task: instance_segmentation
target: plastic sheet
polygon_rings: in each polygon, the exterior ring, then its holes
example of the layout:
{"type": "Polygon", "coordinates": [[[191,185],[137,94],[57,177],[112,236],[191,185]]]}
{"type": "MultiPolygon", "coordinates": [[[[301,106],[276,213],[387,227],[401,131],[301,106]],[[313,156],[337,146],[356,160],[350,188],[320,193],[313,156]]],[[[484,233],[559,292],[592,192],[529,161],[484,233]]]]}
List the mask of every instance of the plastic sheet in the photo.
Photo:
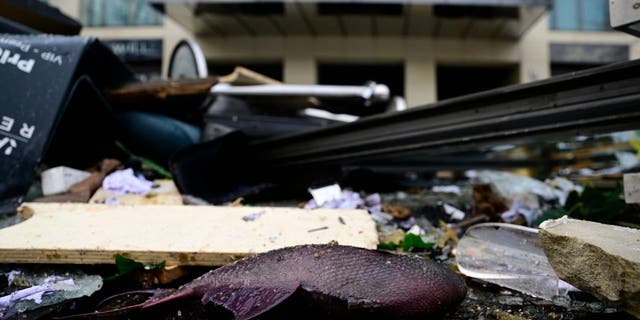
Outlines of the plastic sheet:
{"type": "Polygon", "coordinates": [[[501,223],[486,223],[471,227],[460,241],[456,250],[456,261],[461,272],[468,276],[480,279],[536,297],[551,300],[556,296],[566,295],[569,290],[577,290],[570,285],[559,279],[550,265],[540,245],[536,229],[501,223]]]}

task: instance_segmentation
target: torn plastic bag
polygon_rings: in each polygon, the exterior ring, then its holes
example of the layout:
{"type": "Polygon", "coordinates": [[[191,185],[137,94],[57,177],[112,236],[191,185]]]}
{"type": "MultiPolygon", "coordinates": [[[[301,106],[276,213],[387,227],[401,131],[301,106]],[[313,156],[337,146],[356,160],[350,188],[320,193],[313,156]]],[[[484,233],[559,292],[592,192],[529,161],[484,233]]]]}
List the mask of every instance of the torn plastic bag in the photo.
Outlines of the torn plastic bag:
{"type": "Polygon", "coordinates": [[[468,229],[456,248],[456,260],[459,270],[464,274],[471,277],[477,278],[538,297],[550,300],[561,292],[560,280],[552,269],[540,245],[537,229],[530,228],[500,223],[484,223],[472,227],[468,229]]]}

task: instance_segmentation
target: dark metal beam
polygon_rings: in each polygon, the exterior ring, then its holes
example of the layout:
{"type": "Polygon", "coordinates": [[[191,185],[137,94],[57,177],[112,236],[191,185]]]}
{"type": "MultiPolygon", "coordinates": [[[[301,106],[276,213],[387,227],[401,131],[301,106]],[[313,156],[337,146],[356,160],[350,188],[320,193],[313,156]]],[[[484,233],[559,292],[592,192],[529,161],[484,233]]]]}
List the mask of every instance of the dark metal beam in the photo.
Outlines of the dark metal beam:
{"type": "Polygon", "coordinates": [[[272,167],[310,166],[324,164],[343,164],[366,160],[413,154],[441,154],[510,142],[518,142],[593,133],[633,129],[640,127],[640,61],[631,61],[526,84],[506,87],[452,99],[401,112],[375,116],[352,123],[269,140],[255,142],[251,145],[259,160],[272,167]]]}

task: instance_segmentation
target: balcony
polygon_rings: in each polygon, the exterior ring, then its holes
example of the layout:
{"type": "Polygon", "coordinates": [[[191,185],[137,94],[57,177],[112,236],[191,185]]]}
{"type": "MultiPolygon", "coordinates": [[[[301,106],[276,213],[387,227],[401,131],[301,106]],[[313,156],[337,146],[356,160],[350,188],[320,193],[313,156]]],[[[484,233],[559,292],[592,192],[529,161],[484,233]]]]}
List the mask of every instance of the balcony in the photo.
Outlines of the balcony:
{"type": "Polygon", "coordinates": [[[408,37],[514,39],[521,37],[550,6],[550,0],[448,0],[437,0],[329,1],[271,1],[249,0],[232,1],[226,0],[192,1],[184,0],[150,0],[153,4],[164,10],[167,15],[185,26],[199,36],[233,37],[240,36],[337,36],[408,37]]]}

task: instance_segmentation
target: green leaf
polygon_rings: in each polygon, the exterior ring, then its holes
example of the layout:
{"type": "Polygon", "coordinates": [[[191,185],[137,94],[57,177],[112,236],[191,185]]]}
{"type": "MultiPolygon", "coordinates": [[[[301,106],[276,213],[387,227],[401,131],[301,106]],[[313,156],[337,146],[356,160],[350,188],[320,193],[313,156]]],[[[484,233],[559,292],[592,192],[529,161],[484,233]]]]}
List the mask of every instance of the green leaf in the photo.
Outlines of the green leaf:
{"type": "Polygon", "coordinates": [[[168,179],[172,179],[172,176],[170,172],[162,166],[147,158],[142,157],[134,154],[120,142],[115,142],[116,146],[124,152],[128,154],[131,159],[141,162],[143,167],[154,171],[164,178],[168,179]]]}
{"type": "Polygon", "coordinates": [[[614,190],[606,191],[602,191],[592,186],[586,186],[579,198],[580,206],[575,207],[576,209],[569,213],[572,217],[599,222],[608,222],[623,211],[626,205],[621,197],[622,191],[622,187],[619,183],[614,190]]]}
{"type": "Polygon", "coordinates": [[[626,205],[622,197],[622,185],[618,183],[615,189],[608,191],[603,191],[589,184],[584,187],[583,193],[579,194],[575,191],[570,192],[563,208],[549,210],[545,211],[541,217],[536,220],[536,224],[548,219],[555,219],[567,215],[573,218],[607,223],[624,211],[626,207],[626,205]]]}
{"type": "Polygon", "coordinates": [[[105,280],[114,280],[130,273],[137,270],[148,270],[163,269],[167,263],[163,262],[156,264],[152,264],[146,265],[142,263],[126,257],[120,254],[115,254],[115,264],[117,271],[115,275],[105,278],[105,280]]]}
{"type": "Polygon", "coordinates": [[[425,243],[420,236],[414,234],[408,233],[407,232],[404,239],[401,244],[403,251],[408,252],[414,249],[428,249],[432,248],[436,244],[432,243],[425,243]]]}
{"type": "Polygon", "coordinates": [[[131,272],[137,269],[144,269],[144,264],[143,264],[132,259],[126,257],[120,254],[116,254],[115,259],[115,264],[118,271],[118,274],[126,274],[131,272]]]}

